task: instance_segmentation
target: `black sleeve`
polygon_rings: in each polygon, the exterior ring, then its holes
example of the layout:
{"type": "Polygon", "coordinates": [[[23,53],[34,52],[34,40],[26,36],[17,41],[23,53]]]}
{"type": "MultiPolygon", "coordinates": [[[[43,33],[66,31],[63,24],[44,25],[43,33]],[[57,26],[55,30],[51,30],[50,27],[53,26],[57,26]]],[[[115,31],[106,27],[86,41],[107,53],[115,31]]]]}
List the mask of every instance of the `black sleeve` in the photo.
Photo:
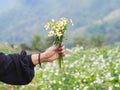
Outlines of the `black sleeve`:
{"type": "Polygon", "coordinates": [[[23,85],[27,84],[31,82],[34,76],[34,66],[31,59],[31,55],[27,55],[25,51],[22,51],[21,54],[13,54],[5,55],[4,53],[0,53],[0,81],[10,84],[17,85],[23,85]]]}

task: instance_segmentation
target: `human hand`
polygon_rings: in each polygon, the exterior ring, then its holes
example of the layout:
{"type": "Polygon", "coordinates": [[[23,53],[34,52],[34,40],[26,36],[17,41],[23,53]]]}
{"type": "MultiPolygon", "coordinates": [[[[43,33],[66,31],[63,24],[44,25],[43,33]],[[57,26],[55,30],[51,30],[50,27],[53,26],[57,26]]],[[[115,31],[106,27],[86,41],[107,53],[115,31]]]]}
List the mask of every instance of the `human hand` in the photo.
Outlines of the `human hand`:
{"type": "Polygon", "coordinates": [[[64,56],[65,55],[64,48],[65,50],[65,46],[66,45],[62,44],[58,46],[56,46],[54,45],[50,47],[43,53],[42,54],[44,58],[40,61],[43,62],[51,62],[55,60],[60,56],[58,55],[64,56]]]}
{"type": "MultiPolygon", "coordinates": [[[[62,44],[58,46],[56,46],[54,45],[50,47],[44,52],[40,54],[40,61],[41,63],[44,62],[51,62],[55,60],[60,56],[58,55],[64,56],[65,55],[64,48],[65,50],[65,46],[66,45],[62,44]]],[[[35,65],[39,64],[38,59],[39,61],[38,56],[39,54],[32,54],[31,57],[33,64],[35,65]]]]}

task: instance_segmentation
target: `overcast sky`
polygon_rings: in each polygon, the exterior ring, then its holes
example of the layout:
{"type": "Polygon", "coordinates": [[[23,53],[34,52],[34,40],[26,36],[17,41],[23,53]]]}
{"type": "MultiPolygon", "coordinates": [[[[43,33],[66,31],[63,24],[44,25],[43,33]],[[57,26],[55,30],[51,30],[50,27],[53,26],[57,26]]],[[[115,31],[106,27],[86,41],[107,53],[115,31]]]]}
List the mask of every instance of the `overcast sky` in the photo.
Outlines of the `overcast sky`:
{"type": "Polygon", "coordinates": [[[0,13],[3,13],[8,11],[12,9],[16,9],[19,8],[19,7],[21,3],[20,4],[19,0],[0,0],[0,13]]]}

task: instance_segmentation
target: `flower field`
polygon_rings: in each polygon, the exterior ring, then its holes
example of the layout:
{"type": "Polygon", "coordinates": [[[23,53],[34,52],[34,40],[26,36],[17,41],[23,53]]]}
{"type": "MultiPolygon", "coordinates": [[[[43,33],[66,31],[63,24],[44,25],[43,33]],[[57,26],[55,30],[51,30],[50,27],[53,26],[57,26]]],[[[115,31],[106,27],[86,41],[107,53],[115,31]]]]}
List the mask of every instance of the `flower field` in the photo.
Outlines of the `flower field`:
{"type": "Polygon", "coordinates": [[[61,70],[60,69],[57,62],[56,61],[52,63],[46,63],[42,64],[42,68],[36,67],[35,70],[35,76],[33,80],[29,85],[21,86],[13,86],[0,83],[0,90],[120,90],[120,46],[113,46],[115,47],[94,48],[88,49],[81,47],[77,47],[70,49],[66,49],[66,56],[64,57],[64,61],[63,66],[61,70]]]}

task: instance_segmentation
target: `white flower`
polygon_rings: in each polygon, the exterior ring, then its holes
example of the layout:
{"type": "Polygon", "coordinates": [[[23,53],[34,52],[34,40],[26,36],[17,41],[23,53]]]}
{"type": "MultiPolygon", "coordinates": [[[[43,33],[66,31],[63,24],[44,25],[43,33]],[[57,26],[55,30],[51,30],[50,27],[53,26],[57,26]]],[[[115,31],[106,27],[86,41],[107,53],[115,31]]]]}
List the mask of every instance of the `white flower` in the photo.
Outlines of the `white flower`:
{"type": "Polygon", "coordinates": [[[86,82],[85,78],[83,81],[84,82],[86,82]]]}
{"type": "Polygon", "coordinates": [[[84,90],[88,90],[88,86],[87,86],[82,89],[84,90]]]}
{"type": "Polygon", "coordinates": [[[50,20],[53,22],[55,22],[55,20],[53,19],[50,20]]]}
{"type": "Polygon", "coordinates": [[[111,77],[111,73],[109,71],[106,75],[106,77],[111,77]]]}
{"type": "Polygon", "coordinates": [[[57,72],[55,72],[55,75],[58,76],[60,74],[57,72]]]}
{"type": "Polygon", "coordinates": [[[75,76],[73,77],[78,78],[80,74],[78,72],[73,75],[75,76]]]}
{"type": "Polygon", "coordinates": [[[53,26],[52,25],[51,30],[56,30],[56,28],[57,27],[53,26]]]}
{"type": "Polygon", "coordinates": [[[81,90],[78,88],[74,89],[77,90],[81,90]]]}
{"type": "Polygon", "coordinates": [[[109,86],[108,90],[112,90],[112,86],[109,86]]]}
{"type": "Polygon", "coordinates": [[[72,64],[71,63],[70,68],[73,68],[75,66],[72,64]]]}
{"type": "Polygon", "coordinates": [[[119,81],[120,79],[120,74],[119,76],[119,81]]]}
{"type": "Polygon", "coordinates": [[[43,27],[47,30],[50,28],[50,23],[48,23],[43,27]]]}
{"type": "Polygon", "coordinates": [[[64,17],[63,17],[59,19],[63,20],[62,21],[67,19],[64,17]]]}
{"type": "Polygon", "coordinates": [[[74,24],[71,18],[70,21],[73,27],[74,24]]]}
{"type": "Polygon", "coordinates": [[[49,31],[48,34],[48,36],[53,36],[54,35],[54,31],[49,31]]]}
{"type": "Polygon", "coordinates": [[[62,79],[64,82],[65,78],[65,77],[63,77],[62,79]]]}
{"type": "Polygon", "coordinates": [[[62,84],[61,80],[60,82],[59,80],[59,84],[62,84]]]}
{"type": "Polygon", "coordinates": [[[56,82],[56,80],[53,80],[54,85],[56,82]]]}
{"type": "Polygon", "coordinates": [[[113,77],[108,78],[112,81],[113,79],[114,81],[114,77],[113,77]]]}
{"type": "Polygon", "coordinates": [[[95,81],[95,83],[100,84],[104,83],[103,82],[103,80],[99,78],[98,77],[95,81]]]}
{"type": "Polygon", "coordinates": [[[47,75],[44,75],[43,78],[47,78],[47,75]]]}
{"type": "Polygon", "coordinates": [[[119,87],[120,85],[119,84],[115,84],[115,87],[119,87]]]}
{"type": "Polygon", "coordinates": [[[84,50],[84,46],[83,48],[81,45],[80,50],[84,50]]]}
{"type": "Polygon", "coordinates": [[[55,33],[57,34],[56,35],[60,37],[61,35],[62,37],[62,33],[59,31],[55,33]]]}
{"type": "Polygon", "coordinates": [[[60,27],[61,27],[65,24],[64,23],[62,20],[60,23],[60,27]]]}
{"type": "Polygon", "coordinates": [[[63,90],[60,88],[58,88],[58,90],[63,90]]]}

